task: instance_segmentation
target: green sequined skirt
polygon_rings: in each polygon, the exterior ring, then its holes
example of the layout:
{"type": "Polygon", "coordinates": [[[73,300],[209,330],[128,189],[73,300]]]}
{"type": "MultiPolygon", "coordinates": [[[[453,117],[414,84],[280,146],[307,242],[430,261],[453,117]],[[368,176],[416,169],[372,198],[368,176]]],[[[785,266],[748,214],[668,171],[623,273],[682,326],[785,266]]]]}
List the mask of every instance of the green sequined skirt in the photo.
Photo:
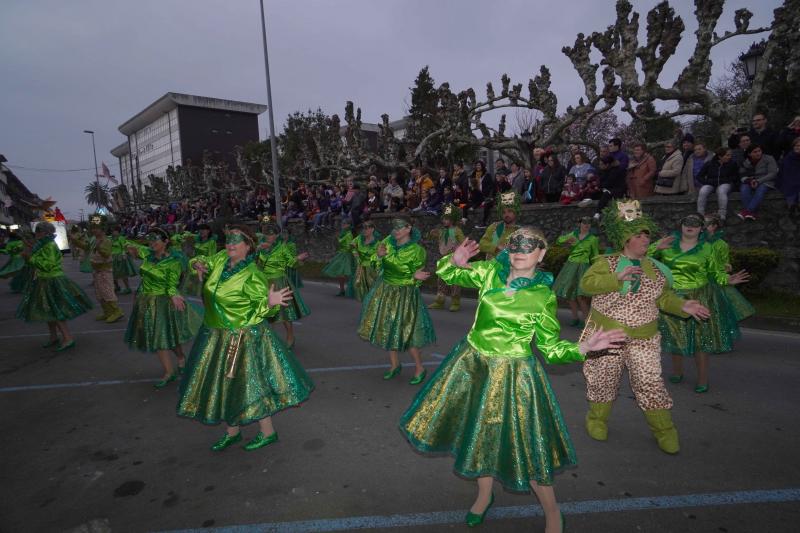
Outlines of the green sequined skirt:
{"type": "Polygon", "coordinates": [[[412,347],[420,348],[437,341],[432,321],[416,285],[392,285],[379,278],[365,297],[362,305],[358,335],[364,340],[387,351],[406,351],[412,347]]]}
{"type": "Polygon", "coordinates": [[[301,403],[307,399],[314,386],[313,382],[289,349],[270,329],[267,322],[246,329],[239,347],[233,378],[226,378],[228,345],[238,337],[238,332],[202,327],[195,341],[187,361],[186,372],[180,384],[177,415],[195,419],[207,424],[245,425],[254,422],[301,403]]]}
{"type": "Polygon", "coordinates": [[[736,287],[728,285],[722,287],[715,285],[718,290],[722,290],[733,310],[734,315],[737,321],[743,320],[751,316],[755,315],[755,309],[736,287]]]}
{"type": "Polygon", "coordinates": [[[13,276],[25,267],[26,263],[22,257],[18,255],[13,255],[15,256],[11,256],[4,266],[0,270],[0,278],[8,278],[13,276]]]}
{"type": "Polygon", "coordinates": [[[661,345],[663,352],[691,357],[697,352],[724,353],[732,351],[734,342],[741,336],[735,312],[723,290],[714,290],[711,282],[702,287],[694,289],[679,289],[674,292],[686,300],[698,300],[711,311],[711,317],[707,320],[698,321],[692,318],[682,318],[664,313],[660,313],[658,326],[662,336],[661,345]]]}
{"type": "Polygon", "coordinates": [[[33,280],[33,268],[26,264],[23,268],[12,277],[9,284],[10,288],[13,293],[21,293],[26,291],[30,286],[33,280]]]}
{"type": "Polygon", "coordinates": [[[180,285],[180,294],[187,296],[201,297],[202,295],[203,283],[201,283],[200,278],[193,272],[188,271],[184,275],[180,285]]]}
{"type": "Polygon", "coordinates": [[[579,263],[566,261],[554,282],[552,288],[557,297],[569,300],[576,300],[578,296],[586,296],[579,288],[580,281],[585,273],[590,267],[590,263],[579,263]]]}
{"type": "Polygon", "coordinates": [[[286,270],[288,277],[292,285],[296,288],[303,288],[304,284],[301,277],[299,272],[297,268],[288,267],[286,270]]]}
{"type": "Polygon", "coordinates": [[[178,311],[174,306],[169,296],[163,296],[137,294],[130,315],[126,331],[124,335],[124,341],[130,348],[148,352],[171,349],[192,339],[199,329],[203,322],[202,314],[203,310],[191,302],[186,301],[184,311],[178,311]]]}
{"type": "Polygon", "coordinates": [[[292,322],[310,314],[310,310],[306,305],[299,291],[292,285],[287,276],[269,280],[269,284],[275,286],[275,290],[282,289],[288,287],[292,289],[292,298],[288,306],[281,307],[278,314],[268,319],[270,323],[281,322],[292,322]]]}
{"type": "Polygon", "coordinates": [[[472,347],[464,338],[448,355],[414,399],[400,421],[401,431],[417,451],[424,453],[448,453],[455,459],[454,470],[460,476],[471,479],[488,476],[495,478],[508,490],[529,493],[531,480],[543,485],[552,485],[555,471],[577,463],[576,454],[558,403],[543,367],[536,357],[486,357],[472,347]]]}
{"type": "Polygon", "coordinates": [[[128,254],[121,254],[113,256],[112,260],[113,278],[115,279],[135,277],[137,273],[132,260],[128,254]]]}
{"type": "Polygon", "coordinates": [[[359,264],[356,268],[355,274],[351,279],[348,288],[353,297],[359,301],[362,301],[375,283],[377,279],[378,275],[376,270],[370,266],[366,266],[359,264]]]}
{"type": "Polygon", "coordinates": [[[65,321],[73,319],[93,308],[89,298],[77,284],[65,276],[59,276],[54,278],[37,278],[32,280],[17,309],[16,317],[29,322],[44,322],[65,321]]]}
{"type": "Polygon", "coordinates": [[[322,270],[321,272],[323,276],[334,278],[348,277],[352,276],[355,271],[355,259],[352,253],[348,252],[338,252],[322,270]]]}
{"type": "Polygon", "coordinates": [[[83,273],[93,273],[93,271],[88,253],[82,251],[83,256],[79,264],[79,271],[83,273]]]}

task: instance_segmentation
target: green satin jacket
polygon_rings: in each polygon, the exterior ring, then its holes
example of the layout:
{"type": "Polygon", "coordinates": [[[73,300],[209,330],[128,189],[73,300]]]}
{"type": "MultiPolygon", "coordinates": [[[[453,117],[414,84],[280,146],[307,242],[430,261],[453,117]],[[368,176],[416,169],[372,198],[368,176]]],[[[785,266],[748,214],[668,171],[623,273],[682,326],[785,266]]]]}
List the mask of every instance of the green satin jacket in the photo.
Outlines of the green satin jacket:
{"type": "Polygon", "coordinates": [[[370,260],[381,270],[383,281],[391,285],[415,285],[419,286],[422,282],[414,278],[414,273],[426,265],[427,251],[418,242],[420,237],[419,232],[415,230],[415,232],[410,240],[404,244],[398,246],[393,236],[388,236],[380,242],[385,245],[387,252],[384,257],[378,257],[377,252],[377,244],[370,260]]]}
{"type": "Polygon", "coordinates": [[[207,240],[203,241],[200,238],[199,234],[195,237],[194,246],[194,250],[195,256],[212,256],[216,254],[218,250],[217,247],[217,240],[215,235],[211,235],[207,240]]]}
{"type": "Polygon", "coordinates": [[[337,238],[337,252],[351,253],[351,244],[354,239],[352,232],[348,229],[349,230],[342,230],[337,238]]]}
{"type": "Polygon", "coordinates": [[[130,243],[127,238],[121,235],[117,237],[108,237],[112,245],[111,250],[112,256],[117,256],[126,253],[126,249],[130,243]]]}
{"type": "Polygon", "coordinates": [[[24,243],[20,240],[13,241],[9,241],[6,246],[0,249],[0,253],[6,254],[12,256],[16,256],[21,254],[24,248],[24,243]]]}
{"type": "Polygon", "coordinates": [[[280,306],[269,307],[268,300],[269,280],[256,264],[255,255],[251,255],[231,269],[227,268],[229,255],[223,250],[210,257],[198,257],[192,260],[192,264],[200,262],[206,265],[209,269],[203,291],[205,311],[204,324],[210,328],[235,330],[260,324],[267,318],[278,313],[280,306]]]}
{"type": "Polygon", "coordinates": [[[58,247],[55,243],[53,237],[45,237],[37,241],[32,249],[32,253],[27,262],[35,269],[35,276],[42,279],[59,277],[64,276],[62,265],[62,255],[58,247]]]}
{"type": "Polygon", "coordinates": [[[579,238],[579,230],[574,231],[563,235],[557,239],[556,244],[561,245],[565,245],[572,236],[576,239],[575,243],[570,245],[571,249],[567,259],[569,262],[582,264],[591,263],[594,258],[599,254],[599,240],[596,235],[589,233],[582,239],[579,238]]]}
{"type": "Polygon", "coordinates": [[[365,244],[363,235],[359,234],[352,242],[353,253],[355,254],[356,259],[361,265],[375,268],[376,264],[373,260],[377,246],[380,241],[380,235],[373,229],[373,238],[371,243],[365,244]]]}
{"type": "Polygon", "coordinates": [[[728,275],[725,271],[725,263],[721,264],[711,244],[701,239],[695,247],[685,252],[680,250],[680,235],[677,235],[672,247],[662,250],[655,250],[652,255],[666,265],[671,270],[674,281],[673,288],[678,290],[702,288],[712,280],[723,286],[728,284],[728,275]]]}
{"type": "Polygon", "coordinates": [[[287,243],[278,237],[270,248],[261,250],[257,254],[260,267],[269,280],[280,278],[286,275],[286,269],[298,265],[296,249],[294,243],[287,243]]]}
{"type": "Polygon", "coordinates": [[[560,325],[556,315],[557,299],[550,287],[553,281],[551,273],[537,272],[532,279],[517,279],[512,281],[513,288],[508,288],[506,283],[510,270],[507,254],[501,253],[496,260],[471,262],[471,268],[459,268],[451,263],[452,254],[442,257],[437,264],[437,275],[446,283],[479,290],[478,306],[473,324],[467,336],[468,342],[477,350],[486,356],[519,357],[532,357],[531,341],[534,340],[542,356],[550,363],[565,363],[585,360],[576,343],[559,339],[560,325]]]}
{"type": "MultiPolygon", "coordinates": [[[[143,260],[140,267],[141,283],[137,293],[148,295],[163,296],[161,295],[172,296],[179,294],[178,287],[182,269],[180,258],[168,253],[168,254],[160,259],[155,258],[153,253],[148,247],[139,247],[139,253],[143,260]]],[[[193,271],[190,275],[197,275],[193,271]]]]}

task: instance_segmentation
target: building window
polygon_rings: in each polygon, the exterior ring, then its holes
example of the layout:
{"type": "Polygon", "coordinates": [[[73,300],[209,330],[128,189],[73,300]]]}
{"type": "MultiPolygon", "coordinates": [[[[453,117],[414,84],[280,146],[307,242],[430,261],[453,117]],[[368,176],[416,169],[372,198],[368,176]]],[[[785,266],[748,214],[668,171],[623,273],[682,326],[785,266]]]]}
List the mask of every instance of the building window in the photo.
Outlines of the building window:
{"type": "Polygon", "coordinates": [[[228,135],[231,135],[233,132],[230,130],[226,130],[226,132],[224,132],[228,135]]]}
{"type": "Polygon", "coordinates": [[[216,129],[211,129],[211,133],[214,134],[216,134],[220,132],[216,129]]]}

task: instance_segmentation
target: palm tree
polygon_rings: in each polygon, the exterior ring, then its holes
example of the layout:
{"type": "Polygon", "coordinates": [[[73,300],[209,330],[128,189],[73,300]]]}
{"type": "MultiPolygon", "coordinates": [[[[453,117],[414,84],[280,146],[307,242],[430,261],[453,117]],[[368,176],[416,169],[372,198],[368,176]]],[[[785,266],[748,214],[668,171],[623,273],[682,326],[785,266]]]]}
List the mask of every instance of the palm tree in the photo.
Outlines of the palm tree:
{"type": "Polygon", "coordinates": [[[99,184],[96,180],[85,187],[85,198],[88,204],[97,206],[98,207],[110,207],[110,192],[108,186],[99,184]]]}

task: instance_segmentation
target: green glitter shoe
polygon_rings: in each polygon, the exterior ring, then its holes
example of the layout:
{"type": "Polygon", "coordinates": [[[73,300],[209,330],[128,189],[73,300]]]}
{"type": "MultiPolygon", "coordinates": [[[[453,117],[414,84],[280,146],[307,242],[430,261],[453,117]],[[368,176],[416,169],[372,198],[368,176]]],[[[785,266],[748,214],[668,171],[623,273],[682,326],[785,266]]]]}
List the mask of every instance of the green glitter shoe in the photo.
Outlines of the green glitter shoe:
{"type": "Polygon", "coordinates": [[[252,451],[269,445],[273,443],[278,441],[278,436],[277,432],[273,432],[270,436],[264,436],[262,432],[259,432],[253,439],[244,446],[244,449],[248,451],[252,451]]]}
{"type": "Polygon", "coordinates": [[[410,385],[417,385],[421,383],[425,380],[427,373],[428,372],[424,369],[419,375],[413,377],[409,382],[410,385]]]}
{"type": "Polygon", "coordinates": [[[465,518],[466,525],[469,527],[475,527],[483,523],[485,516],[494,503],[494,497],[492,492],[490,499],[490,501],[483,513],[479,514],[468,512],[465,518]]]}
{"type": "Polygon", "coordinates": [[[391,369],[385,373],[384,372],[383,379],[386,380],[390,380],[397,376],[401,373],[402,367],[402,365],[399,365],[393,369],[391,369]]]}
{"type": "Polygon", "coordinates": [[[226,433],[226,434],[212,445],[211,450],[214,451],[222,451],[233,444],[238,442],[242,440],[241,432],[236,434],[237,435],[232,436],[226,433]]]}

